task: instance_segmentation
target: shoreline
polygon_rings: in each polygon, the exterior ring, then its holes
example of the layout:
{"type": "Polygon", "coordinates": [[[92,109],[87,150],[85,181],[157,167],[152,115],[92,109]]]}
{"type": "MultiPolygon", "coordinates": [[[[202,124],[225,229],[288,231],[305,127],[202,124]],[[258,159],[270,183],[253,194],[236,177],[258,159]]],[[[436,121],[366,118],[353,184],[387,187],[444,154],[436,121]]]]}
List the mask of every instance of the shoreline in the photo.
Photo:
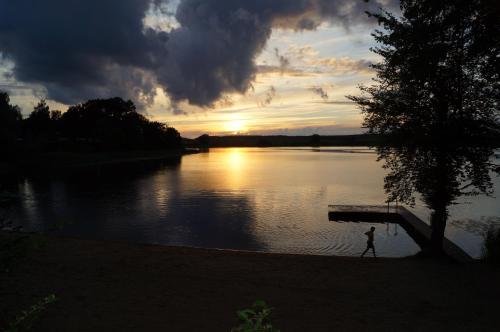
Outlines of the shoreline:
{"type": "MultiPolygon", "coordinates": [[[[49,306],[35,325],[36,331],[108,331],[112,329],[123,331],[228,331],[237,324],[236,310],[250,307],[255,300],[263,299],[274,309],[272,324],[282,331],[325,331],[452,330],[461,331],[479,329],[486,331],[498,329],[497,302],[500,295],[500,269],[483,264],[458,264],[443,260],[415,258],[365,258],[264,253],[140,244],[134,244],[118,241],[86,240],[35,234],[26,236],[30,248],[12,264],[8,272],[0,271],[0,327],[13,316],[49,294],[55,294],[58,300],[49,306]]],[[[0,232],[1,243],[23,235],[17,233],[0,232]]]]}
{"type": "MultiPolygon", "coordinates": [[[[257,250],[207,247],[192,246],[186,245],[174,245],[157,243],[139,242],[124,240],[101,238],[88,238],[71,235],[61,235],[32,231],[26,231],[8,228],[0,230],[0,240],[4,237],[14,236],[25,237],[41,237],[51,239],[58,239],[68,241],[84,241],[101,243],[105,243],[111,245],[122,245],[142,247],[146,248],[151,247],[163,250],[185,250],[202,251],[225,254],[261,255],[300,257],[300,258],[313,257],[323,258],[326,257],[334,257],[340,259],[359,259],[359,256],[327,254],[278,252],[261,251],[257,250]]],[[[414,255],[395,257],[376,256],[376,259],[387,260],[416,259],[420,259],[418,253],[414,255]]],[[[459,264],[472,264],[481,263],[481,259],[475,259],[472,263],[456,262],[459,264]]],[[[455,262],[447,256],[442,256],[441,259],[451,262],[455,262]]],[[[367,254],[366,258],[371,259],[371,254],[367,254]]]]}
{"type": "Polygon", "coordinates": [[[130,165],[150,162],[167,161],[175,161],[185,155],[200,153],[200,150],[190,149],[183,150],[148,150],[126,151],[102,152],[85,153],[71,152],[57,152],[45,153],[37,155],[17,157],[10,161],[0,163],[0,175],[7,176],[12,174],[23,175],[42,174],[60,172],[69,172],[118,165],[130,165]]]}

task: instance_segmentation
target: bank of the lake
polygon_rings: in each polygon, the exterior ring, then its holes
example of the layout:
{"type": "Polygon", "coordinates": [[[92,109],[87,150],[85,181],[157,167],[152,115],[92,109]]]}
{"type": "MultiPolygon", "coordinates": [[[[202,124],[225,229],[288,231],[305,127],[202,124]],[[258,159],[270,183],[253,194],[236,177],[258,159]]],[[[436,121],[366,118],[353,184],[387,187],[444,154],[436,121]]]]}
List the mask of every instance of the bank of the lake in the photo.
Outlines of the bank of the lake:
{"type": "Polygon", "coordinates": [[[144,150],[122,151],[100,152],[57,152],[37,153],[21,154],[13,156],[6,161],[0,163],[0,176],[4,176],[12,174],[29,175],[46,175],[51,173],[70,172],[114,165],[128,165],[136,163],[145,163],[165,160],[166,161],[182,157],[182,156],[199,152],[199,149],[191,149],[165,150],[144,150]]]}
{"type": "MultiPolygon", "coordinates": [[[[270,254],[144,245],[40,236],[32,236],[20,241],[31,244],[25,254],[11,261],[9,272],[2,271],[0,275],[0,326],[5,326],[7,320],[45,296],[54,293],[58,299],[56,303],[50,305],[36,324],[36,331],[228,331],[237,324],[235,310],[249,306],[255,299],[264,299],[275,308],[273,323],[284,332],[297,331],[474,331],[499,331],[498,305],[500,269],[481,264],[463,265],[448,262],[414,258],[386,259],[270,254]]],[[[2,245],[24,234],[0,233],[2,245]]]]}

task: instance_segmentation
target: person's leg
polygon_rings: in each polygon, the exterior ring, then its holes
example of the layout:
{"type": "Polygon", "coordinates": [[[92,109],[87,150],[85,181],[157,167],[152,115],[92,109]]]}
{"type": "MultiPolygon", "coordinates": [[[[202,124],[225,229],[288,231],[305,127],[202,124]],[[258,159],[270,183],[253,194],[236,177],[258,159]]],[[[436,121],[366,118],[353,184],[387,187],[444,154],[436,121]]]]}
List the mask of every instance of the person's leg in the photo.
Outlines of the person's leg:
{"type": "Polygon", "coordinates": [[[373,255],[376,259],[376,254],[374,245],[372,245],[372,249],[373,255]]]}
{"type": "Polygon", "coordinates": [[[364,256],[369,249],[369,246],[367,246],[367,247],[362,254],[361,257],[365,257],[364,256]]]}

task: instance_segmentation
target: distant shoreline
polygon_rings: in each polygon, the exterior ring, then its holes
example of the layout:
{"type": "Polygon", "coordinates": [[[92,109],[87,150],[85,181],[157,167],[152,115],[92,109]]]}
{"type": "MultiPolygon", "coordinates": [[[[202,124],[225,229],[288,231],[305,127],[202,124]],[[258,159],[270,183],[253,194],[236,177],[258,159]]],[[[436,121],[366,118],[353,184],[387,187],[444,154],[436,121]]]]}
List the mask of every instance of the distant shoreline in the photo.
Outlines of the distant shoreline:
{"type": "Polygon", "coordinates": [[[359,134],[357,135],[330,135],[324,136],[320,135],[300,136],[272,135],[265,136],[255,135],[206,136],[204,135],[196,139],[190,139],[184,138],[183,141],[186,146],[224,147],[308,147],[331,146],[375,146],[380,145],[383,141],[381,136],[370,134],[359,134]]]}
{"type": "MultiPolygon", "coordinates": [[[[320,135],[298,136],[274,135],[238,135],[216,136],[203,135],[195,139],[183,138],[183,143],[185,147],[209,148],[226,147],[324,147],[328,146],[333,147],[337,146],[358,147],[398,146],[411,145],[411,137],[391,137],[386,135],[372,134],[358,134],[354,135],[320,135]]],[[[480,146],[486,142],[466,142],[473,145],[480,146]]],[[[500,142],[500,138],[491,138],[495,142],[500,142]]],[[[496,147],[500,149],[500,143],[496,143],[496,147]]]]}

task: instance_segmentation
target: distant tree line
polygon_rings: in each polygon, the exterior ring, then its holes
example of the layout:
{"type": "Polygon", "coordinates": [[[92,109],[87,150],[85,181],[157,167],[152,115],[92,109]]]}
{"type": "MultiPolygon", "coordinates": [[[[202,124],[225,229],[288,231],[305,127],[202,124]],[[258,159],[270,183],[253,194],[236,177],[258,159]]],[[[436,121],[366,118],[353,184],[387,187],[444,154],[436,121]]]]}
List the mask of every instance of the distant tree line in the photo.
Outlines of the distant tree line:
{"type": "Polygon", "coordinates": [[[28,117],[23,119],[19,107],[11,105],[9,95],[5,92],[0,92],[0,147],[3,151],[32,152],[66,151],[71,152],[89,152],[146,149],[170,149],[181,148],[182,140],[178,131],[164,123],[149,120],[143,115],[137,112],[136,107],[132,101],[118,98],[89,100],[83,103],[72,106],[65,112],[50,110],[44,99],[39,102],[28,117]]]}
{"type": "Polygon", "coordinates": [[[191,142],[186,141],[194,146],[202,147],[206,148],[211,147],[272,147],[295,146],[308,146],[312,147],[327,146],[376,146],[382,144],[382,136],[371,134],[345,135],[325,135],[323,136],[316,134],[304,136],[266,135],[268,136],[252,135],[211,136],[205,134],[200,136],[191,142]]]}

